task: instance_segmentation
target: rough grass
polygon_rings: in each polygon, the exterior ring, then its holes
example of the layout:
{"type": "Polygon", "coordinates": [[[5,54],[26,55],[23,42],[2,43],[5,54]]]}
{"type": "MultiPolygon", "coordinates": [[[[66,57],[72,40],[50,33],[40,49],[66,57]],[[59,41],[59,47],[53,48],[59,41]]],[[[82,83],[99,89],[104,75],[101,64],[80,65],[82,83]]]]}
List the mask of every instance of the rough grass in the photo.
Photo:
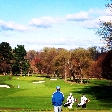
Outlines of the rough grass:
{"type": "Polygon", "coordinates": [[[11,88],[0,88],[0,110],[3,111],[8,111],[8,112],[13,110],[16,111],[20,111],[22,112],[30,110],[33,111],[37,112],[40,111],[50,111],[52,112],[53,108],[53,107],[51,104],[51,96],[54,91],[55,91],[55,87],[58,85],[61,86],[61,91],[64,93],[65,97],[65,101],[66,103],[66,99],[69,93],[72,92],[74,97],[78,99],[78,102],[80,102],[80,98],[83,92],[84,94],[85,92],[86,96],[90,99],[90,101],[87,105],[87,108],[83,110],[81,108],[77,108],[76,105],[78,103],[75,103],[72,110],[68,110],[68,108],[63,107],[63,111],[66,112],[70,111],[81,112],[111,112],[112,106],[112,87],[110,86],[108,86],[108,82],[105,80],[91,80],[90,83],[86,84],[82,84],[70,83],[63,81],[65,80],[59,79],[55,81],[52,81],[48,78],[31,76],[29,77],[20,76],[19,78],[15,76],[13,77],[4,76],[0,76],[0,81],[5,84],[7,84],[11,86],[11,88]],[[45,80],[45,82],[41,84],[34,84],[31,82],[35,81],[39,81],[40,80],[45,80]],[[20,88],[17,88],[17,85],[20,85],[20,88]]]}
{"type": "MultiPolygon", "coordinates": [[[[8,108],[10,109],[0,109],[1,112],[55,112],[52,110],[46,110],[48,109],[44,110],[46,109],[41,110],[33,109],[23,109],[17,108],[19,109],[12,108],[8,108]]],[[[68,110],[70,109],[64,109],[66,110],[62,110],[62,112],[112,112],[112,110],[87,110],[85,109],[86,110],[82,109],[84,110],[78,109],[79,110],[74,109],[68,110]]]]}

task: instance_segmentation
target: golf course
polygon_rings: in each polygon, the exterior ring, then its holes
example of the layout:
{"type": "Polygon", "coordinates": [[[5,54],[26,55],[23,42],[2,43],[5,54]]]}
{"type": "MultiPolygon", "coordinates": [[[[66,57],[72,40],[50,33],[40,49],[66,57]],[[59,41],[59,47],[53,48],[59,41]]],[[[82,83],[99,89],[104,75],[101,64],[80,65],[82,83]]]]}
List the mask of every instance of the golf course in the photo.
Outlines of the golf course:
{"type": "Polygon", "coordinates": [[[51,79],[46,77],[42,77],[35,75],[31,75],[33,76],[0,76],[0,85],[7,85],[7,87],[0,87],[0,112],[10,112],[14,111],[23,112],[31,111],[36,112],[42,111],[43,112],[53,112],[53,108],[51,100],[53,92],[57,91],[56,90],[56,86],[59,85],[61,88],[61,92],[63,92],[65,99],[63,103],[65,103],[68,95],[69,95],[70,91],[73,94],[74,98],[78,98],[78,102],[75,102],[72,109],[68,109],[68,108],[63,106],[62,109],[63,112],[67,112],[71,111],[78,112],[112,112],[112,86],[110,86],[107,80],[90,79],[88,83],[84,83],[82,84],[74,82],[66,81],[62,79],[56,78],[58,79],[51,79]],[[89,100],[90,98],[90,102],[87,103],[87,105],[86,109],[83,109],[80,107],[75,106],[80,102],[80,97],[83,95],[81,94],[85,94],[85,95],[89,100]]]}

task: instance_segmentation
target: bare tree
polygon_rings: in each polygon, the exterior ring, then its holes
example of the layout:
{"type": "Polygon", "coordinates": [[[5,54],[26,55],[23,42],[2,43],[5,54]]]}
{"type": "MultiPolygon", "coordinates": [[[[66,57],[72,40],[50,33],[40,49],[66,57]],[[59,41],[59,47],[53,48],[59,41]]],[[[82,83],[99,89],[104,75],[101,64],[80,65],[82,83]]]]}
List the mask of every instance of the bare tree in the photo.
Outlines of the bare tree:
{"type": "MultiPolygon", "coordinates": [[[[101,26],[97,31],[96,33],[100,36],[101,36],[104,41],[104,45],[105,44],[107,45],[105,46],[107,50],[112,50],[112,22],[110,17],[110,21],[104,21],[106,22],[99,21],[101,22],[101,26]]],[[[110,1],[107,5],[106,3],[106,7],[110,10],[111,13],[112,11],[112,0],[110,0],[110,1]]],[[[112,15],[109,16],[112,17],[112,15]]]]}

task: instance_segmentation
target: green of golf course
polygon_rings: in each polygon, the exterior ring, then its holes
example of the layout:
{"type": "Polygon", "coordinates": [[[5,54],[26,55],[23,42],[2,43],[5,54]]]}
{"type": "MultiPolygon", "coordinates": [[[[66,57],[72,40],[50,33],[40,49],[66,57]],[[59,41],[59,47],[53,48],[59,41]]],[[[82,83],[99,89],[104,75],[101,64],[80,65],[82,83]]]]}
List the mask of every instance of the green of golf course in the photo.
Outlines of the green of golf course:
{"type": "Polygon", "coordinates": [[[53,108],[51,100],[52,94],[56,91],[56,87],[58,84],[61,88],[61,93],[62,91],[65,97],[65,101],[63,102],[66,102],[67,97],[71,91],[75,99],[76,97],[78,100],[78,102],[75,102],[72,109],[67,109],[69,108],[62,106],[63,112],[75,111],[76,112],[112,112],[112,86],[109,85],[107,80],[90,79],[89,83],[82,84],[73,82],[69,82],[65,81],[62,79],[51,80],[50,78],[42,77],[38,77],[34,75],[35,76],[0,76],[0,85],[7,85],[11,88],[1,87],[0,88],[0,112],[4,111],[5,112],[14,111],[18,111],[22,112],[27,111],[34,111],[36,112],[41,111],[45,112],[49,111],[53,112],[53,108]],[[87,103],[87,108],[85,109],[83,109],[80,107],[75,106],[80,102],[80,97],[83,95],[81,94],[85,94],[87,98],[91,99],[89,100],[91,101],[87,103]]]}

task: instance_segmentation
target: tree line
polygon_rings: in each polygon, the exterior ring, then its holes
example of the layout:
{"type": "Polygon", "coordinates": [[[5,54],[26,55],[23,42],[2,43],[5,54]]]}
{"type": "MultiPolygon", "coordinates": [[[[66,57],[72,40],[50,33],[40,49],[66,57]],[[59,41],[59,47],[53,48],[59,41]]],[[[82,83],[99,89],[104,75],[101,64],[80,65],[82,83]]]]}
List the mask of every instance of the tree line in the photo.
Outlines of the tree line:
{"type": "Polygon", "coordinates": [[[24,45],[17,45],[13,50],[10,45],[10,44],[6,42],[2,42],[1,44],[0,42],[0,73],[4,75],[10,74],[11,75],[27,75],[36,74],[45,75],[48,77],[60,77],[66,80],[68,79],[66,78],[72,78],[70,79],[74,80],[77,78],[81,79],[85,78],[94,77],[101,78],[102,76],[102,71],[100,65],[98,65],[99,63],[102,64],[102,63],[100,60],[104,58],[99,59],[99,55],[101,58],[101,55],[104,53],[97,50],[97,47],[91,47],[87,49],[82,48],[78,48],[70,50],[68,50],[61,48],[55,49],[57,48],[50,48],[46,47],[44,48],[40,51],[31,50],[27,51],[25,50],[24,45]]]}
{"type": "Polygon", "coordinates": [[[24,47],[24,45],[16,45],[18,46],[13,49],[12,48],[9,43],[5,42],[1,42],[3,43],[0,43],[0,73],[4,75],[8,74],[12,75],[16,74],[16,76],[19,72],[21,74],[25,73],[24,74],[28,73],[29,68],[30,66],[28,61],[25,56],[26,56],[27,53],[24,47]]]}

